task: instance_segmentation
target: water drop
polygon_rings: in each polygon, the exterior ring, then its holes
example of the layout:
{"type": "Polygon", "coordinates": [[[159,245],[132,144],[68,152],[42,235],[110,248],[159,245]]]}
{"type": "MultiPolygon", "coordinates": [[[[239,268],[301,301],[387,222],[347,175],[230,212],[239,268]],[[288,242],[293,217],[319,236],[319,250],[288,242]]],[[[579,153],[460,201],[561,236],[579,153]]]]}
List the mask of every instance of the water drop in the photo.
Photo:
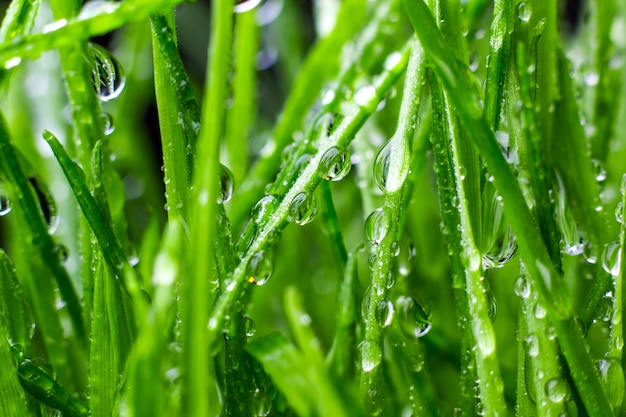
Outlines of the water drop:
{"type": "Polygon", "coordinates": [[[539,303],[537,303],[534,310],[535,317],[538,319],[542,319],[546,317],[547,313],[547,311],[543,305],[539,303]]]}
{"type": "Polygon", "coordinates": [[[400,242],[400,251],[396,259],[398,269],[398,273],[403,276],[408,276],[413,268],[413,261],[416,255],[416,251],[413,243],[411,239],[407,236],[403,235],[400,242]]]}
{"type": "Polygon", "coordinates": [[[256,332],[256,324],[253,319],[248,316],[244,316],[244,328],[246,336],[247,337],[249,338],[254,336],[256,332]]]}
{"type": "Polygon", "coordinates": [[[259,286],[265,284],[271,276],[273,269],[273,265],[271,257],[271,254],[267,254],[263,251],[258,251],[250,259],[247,269],[248,282],[259,286]]]}
{"type": "Polygon", "coordinates": [[[624,211],[623,202],[621,201],[616,205],[615,215],[617,222],[618,222],[623,225],[625,224],[624,221],[624,211]]]}
{"type": "Polygon", "coordinates": [[[399,296],[395,303],[397,311],[398,323],[405,336],[413,338],[420,338],[427,334],[431,330],[430,316],[419,304],[415,299],[409,296],[399,296]]]}
{"type": "Polygon", "coordinates": [[[103,133],[106,137],[110,135],[114,132],[115,128],[113,120],[113,118],[110,114],[105,112],[106,113],[102,113],[99,117],[99,120],[101,124],[103,133]]]}
{"type": "Polygon", "coordinates": [[[8,197],[4,195],[0,195],[0,216],[5,216],[11,212],[12,208],[12,204],[8,197]]]}
{"type": "Polygon", "coordinates": [[[384,398],[381,391],[375,388],[371,388],[367,390],[365,396],[364,403],[367,413],[372,416],[379,416],[383,409],[384,398]]]}
{"type": "Polygon", "coordinates": [[[551,402],[556,403],[560,403],[564,401],[567,394],[567,383],[561,378],[552,378],[547,381],[545,385],[545,391],[546,395],[551,402]]]}
{"type": "Polygon", "coordinates": [[[365,233],[368,240],[372,245],[378,245],[387,234],[389,229],[389,220],[385,210],[382,208],[378,208],[371,213],[367,218],[365,222],[365,233]]]}
{"type": "Polygon", "coordinates": [[[491,290],[486,290],[487,299],[488,315],[491,321],[494,322],[497,315],[497,302],[495,296],[491,290]]]}
{"type": "Polygon", "coordinates": [[[377,320],[381,326],[386,327],[392,323],[395,316],[395,310],[394,306],[392,302],[388,300],[381,300],[376,307],[375,315],[377,320]]]}
{"type": "Polygon", "coordinates": [[[380,150],[377,155],[375,160],[374,167],[374,178],[376,183],[380,190],[384,192],[386,191],[387,181],[389,176],[389,172],[391,160],[392,140],[389,140],[380,150]]]}
{"type": "Polygon", "coordinates": [[[361,359],[361,368],[364,373],[370,372],[380,365],[382,361],[382,350],[379,344],[365,340],[359,344],[359,348],[361,359]]]}
{"type": "Polygon", "coordinates": [[[257,7],[260,3],[261,5],[262,0],[237,0],[234,7],[234,12],[237,13],[242,13],[250,11],[257,7]]]}
{"type": "Polygon", "coordinates": [[[307,192],[301,192],[294,197],[289,206],[287,216],[288,220],[293,222],[298,225],[302,226],[308,224],[314,219],[317,212],[317,206],[315,198],[307,192]]]}
{"type": "Polygon", "coordinates": [[[520,276],[516,281],[514,287],[514,292],[520,297],[524,299],[527,299],[530,295],[530,286],[527,281],[527,280],[524,276],[520,276]]]}
{"type": "Polygon", "coordinates": [[[390,247],[390,251],[392,256],[395,257],[399,256],[400,252],[400,245],[398,241],[395,241],[391,243],[390,247]]]}
{"type": "Polygon", "coordinates": [[[529,356],[533,357],[537,357],[539,354],[539,344],[537,336],[532,334],[528,336],[525,338],[526,350],[529,356]]]}
{"type": "Polygon", "coordinates": [[[222,204],[228,202],[232,198],[234,186],[234,178],[232,173],[227,167],[220,163],[218,173],[220,181],[220,195],[217,200],[218,204],[222,204]]]}
{"type": "Polygon", "coordinates": [[[366,107],[376,96],[376,89],[372,86],[368,85],[360,88],[356,91],[354,95],[354,99],[357,104],[362,107],[366,107]]]}
{"type": "Polygon", "coordinates": [[[14,57],[10,59],[9,58],[6,62],[5,60],[4,68],[8,70],[17,66],[21,63],[22,60],[21,57],[14,57]]]}
{"type": "Polygon", "coordinates": [[[499,196],[492,184],[488,183],[483,192],[483,242],[483,252],[482,259],[484,268],[501,268],[514,257],[517,247],[512,229],[508,226],[504,213],[504,209],[499,200],[499,196]]]}
{"type": "Polygon", "coordinates": [[[605,181],[606,179],[607,173],[601,162],[595,159],[591,161],[592,163],[594,174],[596,181],[601,182],[605,181]]]}
{"type": "Polygon", "coordinates": [[[347,151],[341,147],[332,147],[326,151],[321,158],[320,163],[320,173],[323,179],[333,181],[340,181],[350,172],[351,166],[351,162],[350,157],[347,151]]]}
{"type": "Polygon", "coordinates": [[[527,2],[521,2],[518,6],[518,18],[524,22],[529,22],[532,15],[532,10],[531,5],[527,2]]]}
{"type": "Polygon", "coordinates": [[[582,249],[583,256],[588,263],[592,264],[596,264],[597,260],[597,251],[595,245],[594,245],[588,240],[587,240],[583,242],[583,251],[582,249]]]}
{"type": "Polygon", "coordinates": [[[621,266],[621,255],[622,251],[621,249],[620,242],[616,241],[607,245],[604,249],[602,257],[602,266],[604,270],[616,278],[619,274],[621,266]]]}
{"type": "Polygon", "coordinates": [[[597,73],[592,71],[592,72],[587,73],[584,78],[584,81],[587,86],[592,87],[597,85],[599,81],[599,77],[597,73]]]}
{"type": "Polygon", "coordinates": [[[626,193],[626,175],[625,173],[622,177],[620,185],[620,191],[623,197],[626,193]]]}
{"type": "Polygon", "coordinates": [[[91,56],[92,76],[92,80],[95,91],[99,99],[104,102],[114,99],[120,95],[123,90],[125,83],[125,75],[122,66],[114,56],[105,48],[97,44],[90,43],[89,46],[91,56]]]}
{"type": "Polygon", "coordinates": [[[258,201],[255,205],[252,210],[252,219],[256,224],[260,224],[270,217],[278,206],[279,202],[277,197],[273,195],[266,195],[258,201]]]}
{"type": "Polygon", "coordinates": [[[313,124],[312,130],[313,134],[311,139],[321,138],[325,138],[331,135],[336,124],[336,119],[334,114],[330,112],[326,112],[318,115],[315,120],[313,124]]]}

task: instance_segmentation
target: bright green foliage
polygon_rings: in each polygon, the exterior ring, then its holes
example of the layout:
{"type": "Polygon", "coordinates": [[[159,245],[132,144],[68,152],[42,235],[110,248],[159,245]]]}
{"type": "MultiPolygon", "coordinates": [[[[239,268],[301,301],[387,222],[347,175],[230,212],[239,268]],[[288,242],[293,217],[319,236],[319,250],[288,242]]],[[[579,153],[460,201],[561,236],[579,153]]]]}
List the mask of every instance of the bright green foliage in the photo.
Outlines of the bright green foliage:
{"type": "Polygon", "coordinates": [[[622,34],[626,4],[612,0],[583,4],[578,21],[555,0],[358,0],[299,2],[284,0],[227,0],[187,4],[178,0],[72,1],[10,1],[0,28],[0,412],[4,416],[232,416],[502,416],[626,416],[624,360],[624,266],[626,183],[626,46],[622,34]]]}

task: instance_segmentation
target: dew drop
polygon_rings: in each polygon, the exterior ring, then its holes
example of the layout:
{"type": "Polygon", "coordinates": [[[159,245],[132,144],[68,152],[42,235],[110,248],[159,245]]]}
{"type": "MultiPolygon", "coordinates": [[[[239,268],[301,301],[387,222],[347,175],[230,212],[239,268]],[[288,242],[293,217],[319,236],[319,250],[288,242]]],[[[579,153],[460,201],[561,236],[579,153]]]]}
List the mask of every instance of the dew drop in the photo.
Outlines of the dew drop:
{"type": "Polygon", "coordinates": [[[547,381],[545,387],[545,391],[546,395],[551,402],[556,403],[560,403],[564,401],[566,397],[567,393],[567,383],[561,378],[552,378],[547,381]]]}
{"type": "Polygon", "coordinates": [[[390,250],[392,256],[394,257],[398,257],[400,253],[401,250],[400,245],[398,241],[395,241],[391,243],[390,250]]]}
{"type": "Polygon", "coordinates": [[[113,120],[113,118],[110,114],[105,112],[106,113],[102,113],[99,117],[99,120],[101,124],[103,133],[106,137],[110,135],[114,132],[115,128],[113,120]]]}
{"type": "Polygon", "coordinates": [[[376,96],[376,89],[372,86],[368,85],[360,88],[356,91],[354,95],[354,99],[357,104],[362,107],[366,107],[376,96]]]}
{"type": "Polygon", "coordinates": [[[381,414],[383,407],[384,398],[381,391],[375,388],[371,388],[367,390],[365,396],[364,403],[367,413],[372,416],[377,416],[381,414]]]}
{"type": "Polygon", "coordinates": [[[620,191],[623,197],[626,193],[626,175],[625,173],[622,177],[620,185],[620,191]]]}
{"type": "Polygon", "coordinates": [[[273,269],[273,265],[271,257],[269,254],[266,255],[265,251],[258,251],[250,259],[247,269],[248,282],[260,286],[265,284],[271,276],[273,269]]]}
{"type": "Polygon", "coordinates": [[[419,304],[415,299],[409,296],[400,296],[396,301],[397,317],[400,327],[405,336],[412,338],[420,338],[427,334],[431,330],[430,316],[419,304]]]}
{"type": "Polygon", "coordinates": [[[388,217],[385,210],[382,208],[378,208],[371,213],[367,218],[365,222],[365,233],[368,240],[372,245],[378,245],[387,234],[390,226],[388,217]]]}
{"type": "Polygon", "coordinates": [[[389,171],[391,160],[391,151],[392,147],[391,144],[392,140],[389,140],[380,150],[377,155],[375,160],[374,167],[374,178],[377,185],[381,191],[385,192],[386,190],[387,181],[389,176],[389,171]]]}
{"type": "Polygon", "coordinates": [[[596,181],[601,182],[605,181],[606,179],[607,173],[601,162],[595,159],[591,161],[596,181]]]}
{"type": "Polygon", "coordinates": [[[256,332],[256,324],[253,319],[248,316],[244,316],[244,330],[247,338],[248,337],[249,338],[254,336],[256,332]]]}
{"type": "Polygon", "coordinates": [[[266,195],[258,201],[255,205],[252,210],[252,220],[257,224],[261,224],[267,219],[268,219],[278,206],[279,202],[277,197],[273,195],[266,195]]]}
{"type": "Polygon", "coordinates": [[[359,344],[359,349],[361,357],[361,368],[364,373],[370,372],[380,365],[382,361],[382,350],[379,344],[365,340],[359,344]]]}
{"type": "Polygon", "coordinates": [[[234,12],[237,13],[242,13],[250,11],[257,7],[258,5],[262,3],[262,0],[237,0],[234,7],[234,12]]]}
{"type": "Polygon", "coordinates": [[[5,216],[7,215],[11,212],[12,208],[12,204],[10,199],[4,195],[0,195],[0,216],[5,216]]]}
{"type": "Polygon", "coordinates": [[[542,304],[538,303],[537,303],[534,310],[535,317],[538,319],[542,319],[546,317],[547,313],[546,309],[544,308],[542,304]]]}
{"type": "Polygon", "coordinates": [[[597,260],[597,251],[595,246],[588,240],[587,240],[583,242],[583,251],[582,249],[583,256],[588,263],[592,264],[596,264],[597,260]]]}
{"type": "Polygon", "coordinates": [[[624,210],[623,203],[621,200],[617,205],[615,211],[615,215],[617,222],[621,223],[619,224],[625,225],[624,220],[624,210]]]}
{"type": "Polygon", "coordinates": [[[524,299],[527,299],[530,295],[530,287],[528,283],[526,278],[522,276],[520,276],[516,281],[514,287],[514,292],[520,297],[524,299]]]}
{"type": "Polygon", "coordinates": [[[308,224],[314,219],[317,212],[317,206],[315,198],[307,192],[301,192],[295,196],[289,206],[287,216],[288,220],[293,222],[298,225],[302,226],[308,224]]]}
{"type": "Polygon", "coordinates": [[[521,2],[518,6],[518,18],[524,22],[529,22],[532,15],[532,9],[529,3],[525,2],[521,2]]]}
{"type": "Polygon", "coordinates": [[[495,296],[491,290],[487,290],[486,292],[487,298],[488,315],[491,321],[494,322],[497,315],[497,302],[495,296]]]}
{"type": "Polygon", "coordinates": [[[320,163],[320,173],[323,179],[333,181],[340,181],[350,172],[351,166],[351,161],[348,153],[343,147],[332,147],[326,151],[321,158],[320,163]]]}
{"type": "Polygon", "coordinates": [[[597,85],[599,81],[599,77],[597,73],[592,71],[592,72],[587,73],[584,78],[584,81],[587,86],[592,87],[596,86],[597,85]]]}
{"type": "Polygon", "coordinates": [[[122,67],[118,60],[105,48],[97,44],[90,43],[89,46],[91,57],[91,62],[92,80],[95,91],[98,97],[101,101],[106,102],[116,98],[120,95],[123,90],[125,83],[125,75],[122,67]]]}
{"type": "Polygon", "coordinates": [[[220,181],[220,195],[217,200],[218,204],[222,204],[228,202],[232,198],[234,187],[234,178],[232,173],[227,167],[222,164],[220,164],[218,173],[220,181]]]}
{"type": "Polygon", "coordinates": [[[398,273],[403,276],[408,276],[413,268],[413,261],[416,255],[416,251],[413,243],[411,239],[404,234],[400,241],[400,251],[396,259],[398,269],[398,273]]]}
{"type": "Polygon", "coordinates": [[[391,325],[395,316],[395,310],[394,306],[392,302],[388,300],[382,300],[377,304],[375,314],[376,318],[380,325],[384,327],[391,325]]]}
{"type": "Polygon", "coordinates": [[[529,356],[533,357],[537,357],[539,354],[539,345],[537,336],[532,334],[528,336],[525,338],[526,350],[529,356]]]}
{"type": "Polygon", "coordinates": [[[620,243],[616,241],[607,245],[604,249],[602,257],[602,265],[603,269],[614,277],[617,277],[619,274],[621,266],[621,248],[620,243]]]}

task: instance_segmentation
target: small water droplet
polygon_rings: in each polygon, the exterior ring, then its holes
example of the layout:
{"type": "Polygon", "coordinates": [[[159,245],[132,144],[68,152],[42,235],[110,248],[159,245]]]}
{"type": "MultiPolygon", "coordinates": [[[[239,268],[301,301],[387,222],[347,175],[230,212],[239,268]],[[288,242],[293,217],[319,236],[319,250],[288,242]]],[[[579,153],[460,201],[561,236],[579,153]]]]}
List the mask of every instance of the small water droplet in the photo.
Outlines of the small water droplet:
{"type": "Polygon", "coordinates": [[[389,229],[389,220],[385,210],[382,208],[378,208],[371,213],[367,218],[365,222],[365,233],[368,240],[372,245],[378,245],[387,234],[389,229]]]}
{"type": "Polygon", "coordinates": [[[12,58],[7,60],[4,65],[4,68],[8,70],[17,66],[21,63],[22,60],[21,57],[14,57],[12,58]]]}
{"type": "Polygon", "coordinates": [[[227,167],[220,163],[218,173],[220,181],[220,195],[217,200],[218,204],[223,204],[227,202],[232,198],[234,187],[234,178],[232,173],[227,167]]]}
{"type": "Polygon", "coordinates": [[[494,322],[497,315],[497,302],[495,296],[491,290],[487,290],[486,292],[487,298],[488,315],[491,321],[494,322]]]}
{"type": "Polygon", "coordinates": [[[566,397],[567,393],[567,383],[561,378],[552,378],[547,381],[545,387],[545,391],[546,395],[551,402],[556,403],[560,403],[564,401],[566,397]]]}
{"type": "Polygon", "coordinates": [[[308,224],[314,219],[317,212],[317,206],[315,198],[307,192],[302,192],[297,194],[289,205],[287,219],[301,226],[308,224]]]}
{"type": "Polygon", "coordinates": [[[348,153],[343,147],[332,147],[326,151],[321,158],[320,163],[320,173],[323,179],[333,181],[340,181],[350,172],[351,166],[351,161],[348,153]]]}
{"type": "Polygon", "coordinates": [[[237,0],[234,7],[234,12],[237,13],[242,13],[250,11],[257,7],[258,5],[262,3],[263,0],[237,0]]]}
{"type": "Polygon", "coordinates": [[[271,258],[271,254],[266,254],[265,251],[258,251],[250,259],[247,269],[248,282],[260,286],[265,284],[271,276],[273,269],[273,263],[271,258]]]}
{"type": "Polygon", "coordinates": [[[597,85],[599,81],[599,75],[595,72],[591,71],[585,75],[584,80],[585,84],[590,87],[593,87],[597,85]]]}
{"type": "Polygon", "coordinates": [[[115,128],[113,120],[113,118],[110,114],[105,112],[106,113],[102,113],[99,117],[99,120],[102,126],[103,133],[106,137],[110,135],[114,132],[115,128]]]}
{"type": "Polygon", "coordinates": [[[361,358],[361,368],[364,373],[370,372],[381,364],[382,360],[382,350],[379,344],[365,340],[359,344],[359,350],[361,358]]]}
{"type": "Polygon", "coordinates": [[[529,22],[532,15],[532,10],[531,5],[527,2],[520,2],[518,6],[518,18],[524,22],[529,22]]]}
{"type": "Polygon", "coordinates": [[[547,311],[543,305],[539,303],[537,303],[534,310],[535,316],[538,319],[542,319],[546,317],[547,313],[547,311]]]}
{"type": "Polygon", "coordinates": [[[624,211],[623,202],[621,201],[619,201],[616,207],[615,211],[615,215],[617,222],[624,225],[624,211]]]}
{"type": "Polygon", "coordinates": [[[524,299],[527,299],[530,295],[530,286],[527,281],[527,280],[524,276],[520,276],[516,281],[514,287],[514,292],[520,297],[524,299]]]}
{"type": "Polygon", "coordinates": [[[8,197],[4,195],[0,195],[0,216],[5,216],[10,213],[12,209],[12,205],[11,201],[8,197]]]}
{"type": "Polygon", "coordinates": [[[277,197],[273,195],[266,195],[258,201],[255,205],[252,210],[252,219],[256,224],[260,224],[270,217],[278,206],[279,202],[277,197]]]}
{"type": "Polygon", "coordinates": [[[622,177],[620,185],[620,192],[622,195],[623,197],[626,193],[626,175],[625,173],[622,177]]]}
{"type": "Polygon", "coordinates": [[[427,334],[431,330],[430,316],[419,304],[415,299],[409,296],[399,296],[395,303],[397,312],[398,323],[405,336],[413,338],[420,338],[427,334]]]}
{"type": "Polygon", "coordinates": [[[248,316],[244,316],[244,328],[246,336],[247,337],[249,338],[254,336],[256,332],[256,324],[253,319],[248,316]]]}
{"type": "Polygon", "coordinates": [[[364,107],[368,106],[371,101],[376,98],[376,89],[372,86],[368,85],[360,88],[355,92],[354,96],[354,100],[359,106],[364,107]]]}
{"type": "Polygon", "coordinates": [[[622,251],[621,249],[620,242],[616,241],[607,245],[604,249],[602,257],[602,266],[604,270],[616,278],[619,274],[621,266],[621,255],[622,251]]]}
{"type": "Polygon", "coordinates": [[[539,354],[539,346],[538,339],[536,335],[530,334],[532,335],[529,335],[525,338],[526,350],[529,356],[533,357],[537,357],[539,354]]]}
{"type": "Polygon", "coordinates": [[[599,160],[594,159],[592,161],[591,160],[593,168],[594,174],[596,181],[601,182],[605,181],[606,179],[607,174],[606,170],[602,164],[599,160]]]}
{"type": "Polygon", "coordinates": [[[585,240],[583,243],[583,256],[588,263],[592,264],[596,264],[597,260],[597,251],[595,245],[592,244],[590,240],[585,240]]]}
{"type": "Polygon", "coordinates": [[[117,98],[123,90],[125,83],[125,75],[122,67],[118,60],[105,48],[97,44],[90,43],[89,46],[91,57],[92,82],[96,93],[99,99],[104,102],[117,98]]]}
{"type": "Polygon", "coordinates": [[[389,300],[381,300],[376,307],[375,315],[377,320],[381,326],[386,327],[392,323],[395,316],[395,309],[393,303],[389,300]]]}

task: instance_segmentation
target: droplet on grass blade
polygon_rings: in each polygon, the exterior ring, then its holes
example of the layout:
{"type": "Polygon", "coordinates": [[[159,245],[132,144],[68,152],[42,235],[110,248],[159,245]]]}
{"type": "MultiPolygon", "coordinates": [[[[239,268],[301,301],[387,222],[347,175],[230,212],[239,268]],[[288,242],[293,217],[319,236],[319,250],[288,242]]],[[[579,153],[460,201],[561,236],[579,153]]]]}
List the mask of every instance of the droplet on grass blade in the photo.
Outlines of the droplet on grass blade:
{"type": "Polygon", "coordinates": [[[248,264],[247,270],[248,282],[259,286],[265,284],[271,276],[273,269],[273,263],[271,257],[271,253],[266,255],[265,251],[259,251],[252,256],[248,264]]]}
{"type": "Polygon", "coordinates": [[[115,128],[113,120],[113,118],[110,114],[105,112],[106,113],[102,113],[99,117],[99,120],[102,126],[102,130],[104,135],[107,136],[111,135],[114,132],[115,128]]]}
{"type": "Polygon", "coordinates": [[[532,10],[531,5],[527,2],[520,2],[517,9],[518,13],[518,18],[524,22],[529,22],[532,15],[532,10]]]}
{"type": "Polygon", "coordinates": [[[382,300],[377,304],[375,314],[376,314],[376,318],[380,325],[384,327],[388,326],[392,323],[395,316],[395,308],[393,303],[389,300],[382,300]]]}
{"type": "Polygon", "coordinates": [[[260,224],[264,222],[274,211],[278,206],[279,202],[277,197],[273,195],[266,195],[258,201],[255,205],[252,210],[252,219],[256,224],[260,224]]]}
{"type": "Polygon", "coordinates": [[[116,98],[120,95],[123,90],[125,83],[125,75],[122,67],[118,60],[105,48],[97,44],[90,43],[89,48],[92,76],[92,80],[95,92],[101,101],[106,102],[116,98]]]}
{"type": "Polygon", "coordinates": [[[232,198],[234,187],[234,178],[232,173],[227,167],[222,164],[220,164],[219,170],[218,174],[220,179],[220,195],[218,198],[218,204],[222,204],[228,202],[232,198]]]}
{"type": "Polygon", "coordinates": [[[261,5],[262,0],[237,0],[234,7],[234,12],[237,13],[242,13],[250,11],[257,7],[260,3],[261,5]]]}
{"type": "Polygon", "coordinates": [[[11,201],[8,197],[4,195],[0,195],[0,216],[4,216],[8,215],[11,211],[12,209],[12,205],[11,201]]]}
{"type": "Polygon", "coordinates": [[[623,203],[621,200],[617,205],[615,211],[615,216],[618,223],[623,224],[624,224],[624,208],[623,203]]]}
{"type": "Polygon", "coordinates": [[[320,163],[320,174],[323,179],[331,181],[340,181],[350,172],[351,166],[351,161],[348,152],[342,147],[335,146],[326,151],[321,158],[320,163]]]}
{"type": "Polygon", "coordinates": [[[365,222],[365,233],[368,240],[372,245],[378,245],[384,239],[388,232],[390,226],[388,217],[384,208],[378,208],[371,213],[367,218],[365,222]]]}
{"type": "Polygon", "coordinates": [[[397,312],[397,319],[401,329],[405,336],[412,338],[420,338],[427,334],[431,328],[430,316],[415,299],[409,296],[401,296],[397,298],[395,305],[397,312]]]}
{"type": "Polygon", "coordinates": [[[253,319],[248,316],[244,316],[244,328],[246,336],[247,337],[249,338],[254,336],[256,332],[256,324],[253,319]]]}
{"type": "Polygon", "coordinates": [[[617,277],[619,274],[621,266],[621,257],[622,249],[619,242],[616,241],[607,245],[604,249],[602,257],[602,265],[603,269],[614,277],[617,277]]]}
{"type": "Polygon", "coordinates": [[[560,403],[564,401],[567,395],[567,383],[561,378],[552,378],[547,381],[545,387],[545,393],[549,400],[553,403],[560,403]]]}
{"type": "Polygon", "coordinates": [[[288,209],[288,220],[293,222],[298,225],[302,226],[307,224],[313,220],[317,212],[317,206],[315,198],[307,192],[301,192],[294,197],[288,209]]]}

